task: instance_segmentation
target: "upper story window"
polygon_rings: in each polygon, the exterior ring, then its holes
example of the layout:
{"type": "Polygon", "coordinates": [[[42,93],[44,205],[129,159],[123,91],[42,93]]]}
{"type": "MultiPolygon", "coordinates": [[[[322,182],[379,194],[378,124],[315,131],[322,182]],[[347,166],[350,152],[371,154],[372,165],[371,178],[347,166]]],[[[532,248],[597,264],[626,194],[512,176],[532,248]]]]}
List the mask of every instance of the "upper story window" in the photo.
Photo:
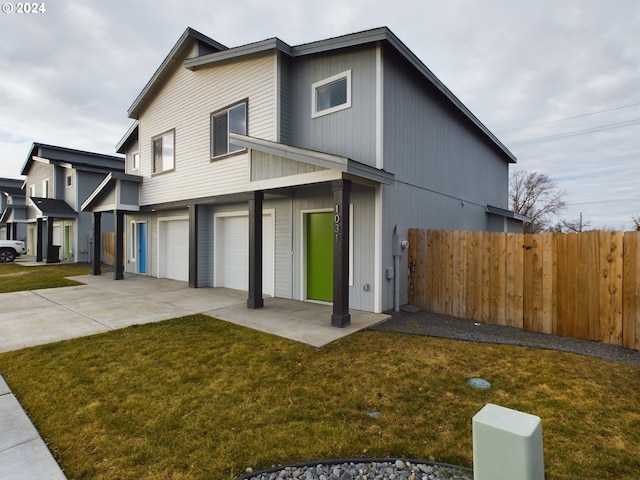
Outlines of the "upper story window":
{"type": "Polygon", "coordinates": [[[351,107],[351,69],[328,78],[312,84],[312,118],[328,114],[351,107]]]}
{"type": "Polygon", "coordinates": [[[133,154],[132,157],[131,169],[135,171],[138,170],[139,170],[140,160],[140,154],[137,152],[133,154]]]}
{"type": "Polygon", "coordinates": [[[43,189],[42,198],[49,198],[49,179],[45,179],[44,181],[43,179],[42,185],[43,189]]]}
{"type": "Polygon", "coordinates": [[[247,102],[245,101],[216,112],[211,115],[211,154],[212,158],[216,158],[238,152],[245,151],[244,147],[237,145],[230,141],[229,137],[229,133],[247,134],[247,102]]]}
{"type": "Polygon", "coordinates": [[[33,184],[29,186],[29,197],[36,197],[36,186],[37,185],[33,184]]]}
{"type": "Polygon", "coordinates": [[[171,130],[163,134],[152,139],[153,171],[153,173],[157,173],[172,170],[174,169],[174,149],[175,131],[171,130]]]}
{"type": "Polygon", "coordinates": [[[71,187],[72,185],[72,176],[71,174],[67,174],[66,176],[66,180],[65,181],[66,187],[71,187]]]}

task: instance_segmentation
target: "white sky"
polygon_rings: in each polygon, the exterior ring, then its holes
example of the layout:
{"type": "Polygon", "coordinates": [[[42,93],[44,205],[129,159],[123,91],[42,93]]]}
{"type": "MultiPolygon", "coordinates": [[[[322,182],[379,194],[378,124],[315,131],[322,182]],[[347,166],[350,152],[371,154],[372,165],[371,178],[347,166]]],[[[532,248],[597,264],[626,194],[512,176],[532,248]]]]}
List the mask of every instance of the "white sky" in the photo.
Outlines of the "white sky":
{"type": "Polygon", "coordinates": [[[250,0],[44,0],[45,13],[15,14],[17,2],[9,2],[15,12],[0,14],[0,176],[18,178],[32,141],[110,154],[131,123],[126,111],[188,25],[229,47],[275,37],[294,45],[387,25],[519,159],[513,169],[537,170],[549,175],[566,194],[567,208],[561,217],[573,221],[582,212],[591,228],[631,229],[631,215],[640,215],[640,0],[628,0],[250,0]]]}

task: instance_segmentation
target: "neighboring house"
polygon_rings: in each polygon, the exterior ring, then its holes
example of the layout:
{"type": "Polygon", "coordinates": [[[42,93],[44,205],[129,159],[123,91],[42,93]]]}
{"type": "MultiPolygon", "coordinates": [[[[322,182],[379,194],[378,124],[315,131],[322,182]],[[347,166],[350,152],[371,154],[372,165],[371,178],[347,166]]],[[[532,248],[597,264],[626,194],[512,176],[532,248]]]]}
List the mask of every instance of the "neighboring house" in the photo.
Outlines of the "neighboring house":
{"type": "Polygon", "coordinates": [[[106,181],[82,207],[95,212],[117,211],[127,218],[119,237],[122,256],[115,278],[121,270],[188,281],[191,287],[225,287],[249,291],[248,307],[262,307],[262,294],[285,298],[333,303],[332,325],[349,324],[348,308],[380,312],[407,301],[407,276],[406,251],[402,244],[410,227],[497,231],[522,230],[522,222],[508,210],[508,167],[516,158],[426,67],[387,27],[296,46],[290,46],[276,38],[230,49],[190,28],[186,30],[127,112],[135,121],[116,148],[126,156],[126,175],[106,181]],[[395,279],[399,279],[398,292],[394,301],[395,279]]]}
{"type": "Polygon", "coordinates": [[[5,239],[26,241],[26,211],[25,194],[22,188],[24,181],[19,179],[0,178],[0,239],[5,239]]]}
{"type": "MultiPolygon", "coordinates": [[[[92,251],[93,240],[92,214],[80,211],[80,206],[110,172],[124,172],[124,158],[115,156],[106,155],[49,145],[34,143],[27,157],[21,173],[25,176],[24,186],[26,197],[26,241],[28,254],[35,255],[37,261],[55,262],[62,260],[70,262],[89,262],[93,260],[92,251]]],[[[103,231],[114,231],[114,220],[112,215],[102,217],[103,231]]]]}

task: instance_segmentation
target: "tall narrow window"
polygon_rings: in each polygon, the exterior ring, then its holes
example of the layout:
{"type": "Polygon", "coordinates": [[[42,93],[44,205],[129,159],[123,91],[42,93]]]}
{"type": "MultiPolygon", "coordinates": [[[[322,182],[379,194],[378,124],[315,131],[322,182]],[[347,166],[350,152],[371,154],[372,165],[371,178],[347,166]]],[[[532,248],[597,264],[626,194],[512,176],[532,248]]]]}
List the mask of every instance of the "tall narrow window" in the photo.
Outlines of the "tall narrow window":
{"type": "Polygon", "coordinates": [[[132,156],[132,170],[137,171],[135,170],[139,170],[140,156],[140,154],[138,153],[134,153],[132,156]]]}
{"type": "Polygon", "coordinates": [[[328,114],[351,107],[351,70],[349,70],[312,84],[312,118],[328,114]]]}
{"type": "Polygon", "coordinates": [[[247,103],[243,102],[211,114],[211,150],[212,158],[216,158],[237,152],[244,151],[244,147],[234,144],[229,138],[229,133],[237,133],[247,135],[247,103]]]}
{"type": "Polygon", "coordinates": [[[153,172],[157,173],[174,169],[174,131],[172,130],[152,139],[152,146],[154,163],[153,164],[153,172]]]}
{"type": "Polygon", "coordinates": [[[49,198],[49,179],[47,179],[42,182],[43,190],[42,197],[45,198],[49,198]]]}

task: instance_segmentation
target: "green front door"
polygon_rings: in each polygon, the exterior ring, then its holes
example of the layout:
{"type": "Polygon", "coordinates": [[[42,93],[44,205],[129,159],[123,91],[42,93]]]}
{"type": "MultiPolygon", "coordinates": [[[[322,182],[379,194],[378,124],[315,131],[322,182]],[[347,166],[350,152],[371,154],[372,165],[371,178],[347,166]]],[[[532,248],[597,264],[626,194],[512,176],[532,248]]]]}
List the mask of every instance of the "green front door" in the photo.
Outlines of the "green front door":
{"type": "Polygon", "coordinates": [[[307,213],[307,240],[306,244],[307,256],[307,298],[310,299],[331,302],[333,301],[333,216],[331,212],[307,213]]]}
{"type": "Polygon", "coordinates": [[[70,261],[71,259],[71,226],[67,225],[66,225],[64,230],[65,232],[64,256],[65,261],[70,261]]]}

